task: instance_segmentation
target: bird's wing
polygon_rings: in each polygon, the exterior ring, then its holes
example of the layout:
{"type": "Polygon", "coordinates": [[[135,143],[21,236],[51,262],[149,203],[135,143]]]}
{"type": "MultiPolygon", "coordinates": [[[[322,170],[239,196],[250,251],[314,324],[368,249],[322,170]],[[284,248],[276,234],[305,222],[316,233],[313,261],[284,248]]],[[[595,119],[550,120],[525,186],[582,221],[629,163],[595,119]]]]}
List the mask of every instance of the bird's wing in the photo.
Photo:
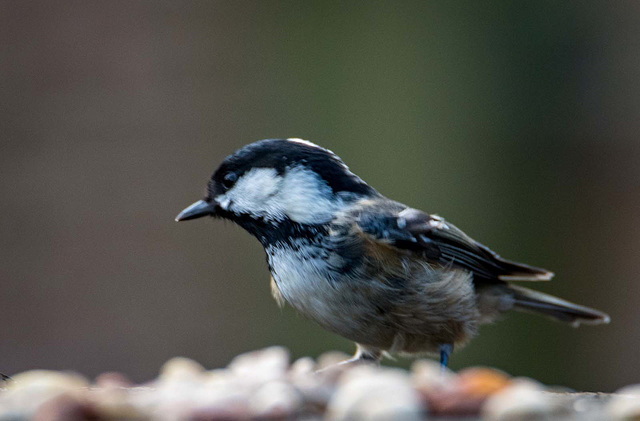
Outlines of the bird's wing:
{"type": "Polygon", "coordinates": [[[532,281],[550,280],[553,276],[553,272],[504,259],[487,247],[472,239],[459,229],[438,216],[425,213],[416,209],[408,208],[401,210],[387,208],[383,206],[372,212],[359,212],[355,219],[360,230],[375,240],[393,247],[408,250],[422,254],[424,258],[435,263],[460,267],[472,271],[475,277],[490,280],[515,281],[513,280],[532,281]]]}

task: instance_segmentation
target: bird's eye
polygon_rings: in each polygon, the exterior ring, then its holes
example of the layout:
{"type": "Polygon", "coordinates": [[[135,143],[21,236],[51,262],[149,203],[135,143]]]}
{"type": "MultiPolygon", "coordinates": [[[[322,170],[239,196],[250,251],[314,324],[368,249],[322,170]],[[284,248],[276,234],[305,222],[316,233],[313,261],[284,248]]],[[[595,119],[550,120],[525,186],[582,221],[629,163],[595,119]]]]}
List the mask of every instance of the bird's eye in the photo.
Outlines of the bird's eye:
{"type": "Polygon", "coordinates": [[[235,182],[236,182],[238,177],[236,173],[232,172],[230,172],[224,175],[222,182],[223,186],[227,189],[231,188],[235,182]]]}

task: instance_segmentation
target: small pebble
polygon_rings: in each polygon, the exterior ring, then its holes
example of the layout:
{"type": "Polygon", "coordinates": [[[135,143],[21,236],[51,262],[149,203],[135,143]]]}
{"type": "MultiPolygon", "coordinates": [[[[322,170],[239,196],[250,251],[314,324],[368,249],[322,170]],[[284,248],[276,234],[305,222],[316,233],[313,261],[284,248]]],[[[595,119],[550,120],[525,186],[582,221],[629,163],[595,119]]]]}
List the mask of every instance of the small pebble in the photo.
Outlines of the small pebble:
{"type": "Polygon", "coordinates": [[[422,359],[414,362],[411,367],[411,380],[414,387],[415,388],[424,395],[428,395],[431,392],[451,387],[455,380],[455,374],[447,368],[443,369],[439,363],[433,360],[422,359]]]}
{"type": "Polygon", "coordinates": [[[528,380],[516,379],[507,387],[503,389],[489,398],[482,409],[482,414],[487,420],[502,421],[535,420],[554,420],[558,418],[558,409],[554,404],[551,398],[543,392],[543,388],[538,383],[528,380]]]}
{"type": "Polygon", "coordinates": [[[405,370],[364,366],[360,366],[352,369],[344,374],[339,383],[335,394],[329,403],[327,410],[327,417],[332,420],[422,420],[426,409],[424,406],[419,395],[411,386],[409,374],[405,370]]]}
{"type": "Polygon", "coordinates": [[[99,375],[95,378],[94,386],[98,388],[123,388],[130,387],[134,386],[133,382],[125,375],[121,373],[117,372],[107,372],[99,375]]]}
{"type": "Polygon", "coordinates": [[[48,401],[64,395],[72,399],[81,395],[87,390],[89,383],[84,377],[74,373],[59,372],[43,370],[35,370],[16,374],[8,384],[6,390],[0,394],[0,419],[9,418],[13,415],[24,418],[33,418],[42,405],[48,401]]]}
{"type": "Polygon", "coordinates": [[[64,394],[45,402],[38,408],[32,419],[35,421],[77,421],[94,420],[98,418],[98,414],[93,406],[77,396],[72,396],[64,394]]]}
{"type": "Polygon", "coordinates": [[[265,384],[257,390],[257,392],[251,397],[250,406],[252,416],[260,418],[275,418],[279,419],[286,418],[291,418],[298,414],[303,405],[303,398],[300,392],[289,383],[280,381],[273,381],[265,384]]]}
{"type": "Polygon", "coordinates": [[[610,416],[612,420],[640,420],[640,384],[627,386],[617,391],[606,407],[606,411],[610,416]]]}
{"type": "Polygon", "coordinates": [[[228,366],[228,368],[234,376],[240,377],[257,384],[275,380],[282,380],[286,375],[287,370],[289,366],[289,353],[284,347],[270,347],[262,350],[242,354],[234,358],[228,366]]]}
{"type": "Polygon", "coordinates": [[[174,357],[165,363],[160,370],[159,381],[198,381],[205,372],[205,368],[195,361],[191,359],[183,357],[174,357]]]}
{"type": "Polygon", "coordinates": [[[458,375],[458,383],[464,394],[474,397],[486,398],[504,389],[510,385],[511,381],[510,377],[506,374],[495,369],[487,368],[470,368],[461,371],[458,375]]]}
{"type": "Polygon", "coordinates": [[[308,357],[304,357],[293,363],[288,374],[288,380],[301,394],[307,410],[312,413],[321,413],[335,391],[336,373],[332,373],[325,371],[320,373],[316,372],[316,364],[314,360],[308,357]]]}

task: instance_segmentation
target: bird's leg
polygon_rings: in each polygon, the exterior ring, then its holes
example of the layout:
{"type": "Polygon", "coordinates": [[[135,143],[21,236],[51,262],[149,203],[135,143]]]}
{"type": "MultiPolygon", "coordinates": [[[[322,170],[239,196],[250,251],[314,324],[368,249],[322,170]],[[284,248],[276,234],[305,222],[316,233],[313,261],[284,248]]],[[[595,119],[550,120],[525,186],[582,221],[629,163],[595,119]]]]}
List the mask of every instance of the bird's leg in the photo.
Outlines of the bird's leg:
{"type": "Polygon", "coordinates": [[[383,352],[378,350],[373,349],[369,349],[357,343],[357,350],[353,357],[335,364],[328,366],[316,371],[316,373],[320,373],[325,371],[330,370],[336,367],[349,364],[360,364],[362,363],[379,365],[383,355],[383,352]]]}
{"type": "Polygon", "coordinates": [[[449,357],[453,350],[453,345],[451,344],[444,344],[439,346],[440,358],[440,363],[443,370],[447,368],[449,357]]]}
{"type": "Polygon", "coordinates": [[[339,363],[339,365],[354,363],[371,363],[379,365],[381,359],[383,354],[381,351],[374,349],[370,349],[363,346],[357,343],[357,348],[356,352],[353,357],[349,359],[339,363]]]}

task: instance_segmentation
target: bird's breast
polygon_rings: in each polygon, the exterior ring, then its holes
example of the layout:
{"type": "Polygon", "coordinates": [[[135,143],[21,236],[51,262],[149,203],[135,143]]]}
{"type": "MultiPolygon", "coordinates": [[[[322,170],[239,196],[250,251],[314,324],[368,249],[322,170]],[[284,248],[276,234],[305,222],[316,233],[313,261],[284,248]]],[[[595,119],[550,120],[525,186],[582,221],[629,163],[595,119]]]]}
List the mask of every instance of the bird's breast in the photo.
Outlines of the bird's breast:
{"type": "Polygon", "coordinates": [[[300,310],[304,307],[321,305],[324,298],[330,301],[332,289],[331,285],[340,282],[339,275],[332,270],[330,262],[340,258],[323,249],[324,248],[294,243],[265,248],[271,273],[283,298],[289,303],[300,310]]]}
{"type": "MultiPolygon", "coordinates": [[[[280,296],[290,305],[307,317],[316,321],[326,328],[343,335],[353,327],[352,319],[357,316],[359,309],[358,301],[363,301],[363,296],[354,290],[351,277],[347,273],[354,268],[344,269],[354,263],[321,245],[314,245],[304,242],[294,242],[290,244],[266,247],[267,258],[273,279],[280,296]]],[[[368,311],[362,304],[362,312],[368,311]]]]}

